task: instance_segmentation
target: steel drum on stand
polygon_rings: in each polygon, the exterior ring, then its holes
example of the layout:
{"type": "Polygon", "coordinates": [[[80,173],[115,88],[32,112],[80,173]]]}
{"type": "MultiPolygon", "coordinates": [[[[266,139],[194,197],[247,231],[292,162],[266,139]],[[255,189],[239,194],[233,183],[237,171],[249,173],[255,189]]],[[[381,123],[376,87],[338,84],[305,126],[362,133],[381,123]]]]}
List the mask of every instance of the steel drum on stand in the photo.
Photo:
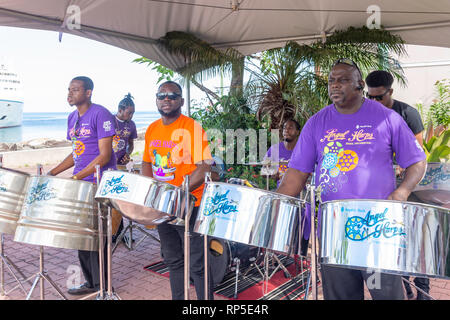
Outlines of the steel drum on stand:
{"type": "Polygon", "coordinates": [[[418,198],[421,202],[433,205],[443,206],[450,209],[450,163],[427,163],[427,167],[426,174],[413,191],[412,194],[418,198]]]}
{"type": "Polygon", "coordinates": [[[377,271],[402,275],[434,277],[439,278],[450,278],[450,257],[449,252],[450,238],[450,210],[442,207],[416,203],[382,200],[339,200],[321,203],[322,219],[320,261],[324,264],[353,269],[377,271]]]}
{"type": "Polygon", "coordinates": [[[44,246],[92,251],[97,251],[99,246],[98,239],[98,213],[97,206],[94,201],[95,185],[87,181],[60,178],[49,176],[31,176],[28,189],[15,234],[14,241],[44,246]]]}
{"type": "MultiPolygon", "coordinates": [[[[112,171],[104,172],[95,197],[99,201],[118,210],[127,218],[133,221],[146,225],[157,225],[167,221],[176,224],[184,225],[185,205],[185,191],[180,188],[164,182],[148,177],[136,174],[120,171],[112,171]]],[[[189,211],[191,212],[195,201],[195,197],[189,193],[190,205],[189,211]]]]}
{"type": "Polygon", "coordinates": [[[206,235],[289,254],[298,252],[299,216],[300,208],[305,204],[301,200],[269,191],[239,185],[216,182],[206,183],[201,203],[193,231],[206,235]]]}
{"type": "Polygon", "coordinates": [[[29,182],[30,175],[22,172],[4,168],[0,168],[0,233],[9,234],[14,234],[16,230],[17,222],[19,218],[26,194],[27,186],[29,182]]]}

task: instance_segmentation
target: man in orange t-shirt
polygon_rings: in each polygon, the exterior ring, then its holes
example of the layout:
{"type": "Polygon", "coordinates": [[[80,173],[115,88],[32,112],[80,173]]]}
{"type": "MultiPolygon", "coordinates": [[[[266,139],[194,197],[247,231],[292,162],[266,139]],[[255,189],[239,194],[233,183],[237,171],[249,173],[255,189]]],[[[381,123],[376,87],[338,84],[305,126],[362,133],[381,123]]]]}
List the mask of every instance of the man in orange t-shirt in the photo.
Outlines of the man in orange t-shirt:
{"type": "MultiPolygon", "coordinates": [[[[197,198],[190,220],[190,230],[193,230],[204,187],[205,173],[211,171],[212,158],[205,133],[201,126],[192,119],[181,114],[181,108],[184,103],[181,86],[175,82],[168,81],[160,85],[156,97],[156,104],[162,118],[150,124],[145,135],[145,146],[142,167],[142,174],[149,177],[177,186],[183,186],[184,176],[189,175],[189,191],[197,198]]],[[[163,223],[157,227],[161,243],[161,248],[164,262],[169,269],[172,299],[179,300],[184,299],[184,252],[183,248],[184,232],[184,227],[163,223]]],[[[204,299],[204,273],[203,240],[199,234],[192,233],[190,240],[190,269],[198,299],[204,299]]],[[[209,299],[213,299],[212,283],[209,290],[209,299]]]]}

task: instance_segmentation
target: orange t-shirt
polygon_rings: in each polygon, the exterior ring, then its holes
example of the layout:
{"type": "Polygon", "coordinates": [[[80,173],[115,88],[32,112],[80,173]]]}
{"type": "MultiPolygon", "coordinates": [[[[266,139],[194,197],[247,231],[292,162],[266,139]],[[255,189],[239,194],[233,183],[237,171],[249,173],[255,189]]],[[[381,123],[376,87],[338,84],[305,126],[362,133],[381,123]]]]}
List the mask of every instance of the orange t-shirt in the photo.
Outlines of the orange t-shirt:
{"type": "MultiPolygon", "coordinates": [[[[161,119],[151,123],[147,129],[145,136],[145,146],[143,160],[144,161],[152,164],[153,174],[153,178],[177,186],[181,186],[185,175],[191,174],[196,168],[195,164],[203,160],[211,160],[212,158],[210,151],[206,134],[200,124],[185,115],[181,114],[176,121],[169,125],[164,125],[161,119]]],[[[203,192],[204,184],[203,184],[192,192],[197,200],[194,206],[199,206],[203,192]]]]}

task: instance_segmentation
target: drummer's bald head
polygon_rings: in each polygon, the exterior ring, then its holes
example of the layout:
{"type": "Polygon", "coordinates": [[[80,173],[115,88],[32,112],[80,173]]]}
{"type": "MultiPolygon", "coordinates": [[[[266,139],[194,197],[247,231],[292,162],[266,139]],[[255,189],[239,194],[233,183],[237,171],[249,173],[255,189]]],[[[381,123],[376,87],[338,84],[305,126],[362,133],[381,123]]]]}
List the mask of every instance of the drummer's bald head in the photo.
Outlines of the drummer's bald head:
{"type": "Polygon", "coordinates": [[[78,76],[74,78],[73,77],[72,81],[79,81],[83,82],[83,86],[85,90],[93,90],[94,86],[93,82],[89,77],[83,76],[78,76]]]}

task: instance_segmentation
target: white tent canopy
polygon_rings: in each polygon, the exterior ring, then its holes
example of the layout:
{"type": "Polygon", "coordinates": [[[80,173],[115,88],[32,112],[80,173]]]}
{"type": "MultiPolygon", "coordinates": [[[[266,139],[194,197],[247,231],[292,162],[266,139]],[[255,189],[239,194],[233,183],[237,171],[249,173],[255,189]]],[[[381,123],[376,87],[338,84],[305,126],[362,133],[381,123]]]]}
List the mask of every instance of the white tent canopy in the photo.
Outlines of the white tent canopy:
{"type": "Polygon", "coordinates": [[[450,0],[415,0],[280,0],[112,0],[0,0],[0,25],[7,26],[59,31],[81,36],[116,46],[146,57],[175,70],[185,64],[182,58],[170,55],[155,44],[156,40],[171,31],[182,31],[190,33],[218,48],[234,47],[245,55],[284,45],[288,41],[309,42],[325,36],[337,30],[344,30],[350,26],[359,27],[366,25],[368,20],[380,23],[384,28],[400,36],[409,44],[450,47],[450,0]]]}

